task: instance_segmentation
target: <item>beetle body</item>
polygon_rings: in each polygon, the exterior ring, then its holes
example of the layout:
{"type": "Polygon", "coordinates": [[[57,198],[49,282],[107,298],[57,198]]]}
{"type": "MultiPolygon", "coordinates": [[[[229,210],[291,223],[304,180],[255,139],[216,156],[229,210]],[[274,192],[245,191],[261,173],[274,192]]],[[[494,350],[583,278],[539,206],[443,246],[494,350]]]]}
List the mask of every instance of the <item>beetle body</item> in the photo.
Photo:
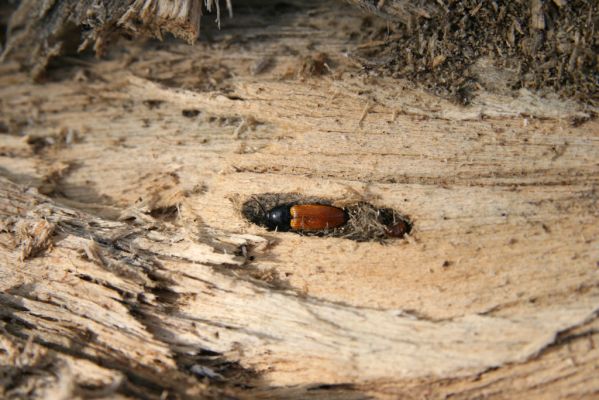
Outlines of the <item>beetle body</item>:
{"type": "Polygon", "coordinates": [[[347,219],[347,213],[342,209],[334,206],[315,204],[293,205],[288,204],[275,207],[266,212],[265,217],[266,226],[271,230],[284,231],[294,230],[295,231],[315,231],[336,228],[346,223],[347,219]]]}

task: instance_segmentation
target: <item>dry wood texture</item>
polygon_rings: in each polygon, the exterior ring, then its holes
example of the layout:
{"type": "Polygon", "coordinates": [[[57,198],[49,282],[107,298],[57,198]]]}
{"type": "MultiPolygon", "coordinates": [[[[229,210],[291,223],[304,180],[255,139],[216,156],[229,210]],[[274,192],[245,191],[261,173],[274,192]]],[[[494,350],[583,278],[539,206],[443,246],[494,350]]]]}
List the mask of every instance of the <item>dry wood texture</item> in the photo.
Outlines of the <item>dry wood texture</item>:
{"type": "Polygon", "coordinates": [[[590,114],[575,103],[543,99],[524,91],[518,98],[482,93],[465,109],[412,88],[406,82],[364,74],[345,54],[357,46],[350,32],[363,21],[360,12],[334,2],[304,1],[267,6],[256,13],[255,4],[237,8],[234,20],[224,20],[221,31],[206,29],[204,40],[192,47],[172,41],[117,46],[105,59],[65,59],[49,73],[47,83],[36,85],[12,62],[0,66],[0,355],[2,396],[52,398],[161,398],[234,397],[357,398],[590,397],[599,394],[599,193],[599,122],[576,123],[590,114]],[[331,199],[339,207],[359,200],[401,211],[415,223],[410,237],[382,244],[266,231],[241,217],[241,204],[256,193],[297,193],[331,199]]]}

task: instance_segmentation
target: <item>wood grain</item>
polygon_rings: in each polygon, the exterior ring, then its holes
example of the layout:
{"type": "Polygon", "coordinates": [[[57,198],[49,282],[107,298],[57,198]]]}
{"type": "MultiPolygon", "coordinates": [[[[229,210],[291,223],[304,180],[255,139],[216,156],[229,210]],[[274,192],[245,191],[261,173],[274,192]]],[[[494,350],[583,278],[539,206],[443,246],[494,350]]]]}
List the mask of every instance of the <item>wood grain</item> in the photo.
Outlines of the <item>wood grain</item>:
{"type": "Polygon", "coordinates": [[[539,99],[529,92],[514,100],[486,93],[465,109],[411,88],[407,83],[363,74],[343,53],[352,44],[343,29],[326,29],[334,18],[339,26],[359,26],[362,16],[348,8],[341,14],[328,3],[305,2],[319,17],[306,22],[295,12],[265,14],[264,27],[242,9],[234,20],[223,22],[222,32],[208,30],[212,41],[191,47],[173,42],[134,44],[113,51],[108,59],[60,67],[51,81],[35,86],[13,63],[0,66],[0,117],[4,131],[0,136],[0,328],[1,364],[11,366],[2,396],[32,393],[42,398],[98,397],[103,398],[174,397],[353,398],[591,397],[597,395],[599,285],[599,123],[595,120],[577,126],[571,122],[589,112],[576,104],[539,99]],[[327,198],[341,205],[363,200],[407,214],[415,224],[409,238],[387,244],[269,232],[244,220],[240,205],[254,194],[275,191],[327,198]],[[301,64],[314,61],[314,53],[326,53],[330,72],[314,77],[301,64]],[[253,73],[265,58],[275,59],[267,72],[253,73]]]}

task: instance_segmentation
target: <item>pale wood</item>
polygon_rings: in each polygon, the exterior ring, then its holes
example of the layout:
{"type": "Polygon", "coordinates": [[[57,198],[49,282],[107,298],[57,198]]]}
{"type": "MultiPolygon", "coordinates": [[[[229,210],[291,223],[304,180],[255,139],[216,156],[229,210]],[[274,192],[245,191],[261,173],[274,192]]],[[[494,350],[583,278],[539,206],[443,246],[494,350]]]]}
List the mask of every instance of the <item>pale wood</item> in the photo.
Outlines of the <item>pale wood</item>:
{"type": "Polygon", "coordinates": [[[572,121],[589,115],[588,108],[523,92],[517,99],[484,92],[464,109],[392,79],[363,75],[344,54],[349,45],[344,30],[324,29],[333,17],[339,26],[359,26],[361,14],[310,2],[317,12],[307,25],[288,16],[266,19],[267,26],[252,27],[255,20],[241,13],[208,44],[129,45],[127,51],[69,70],[71,78],[34,86],[14,63],[0,66],[0,115],[8,133],[0,135],[0,266],[1,364],[38,373],[2,395],[30,390],[41,398],[160,396],[168,392],[183,398],[223,395],[277,397],[488,397],[505,398],[590,397],[598,393],[599,231],[599,121],[573,126],[572,121]],[[402,211],[414,221],[414,232],[408,239],[381,244],[268,232],[242,219],[239,206],[252,195],[266,192],[295,192],[332,199],[339,206],[363,200],[402,211]],[[301,66],[317,52],[326,52],[332,73],[313,77],[301,66]],[[274,56],[273,68],[258,74],[255,66],[274,56]],[[206,366],[204,381],[189,371],[192,364],[206,366]],[[252,386],[242,389],[208,384],[221,381],[252,386]],[[242,31],[250,45],[236,46],[234,36],[242,31]],[[236,369],[219,367],[214,360],[237,363],[236,369]],[[176,210],[174,218],[157,215],[156,210],[176,210]],[[182,110],[200,110],[198,117],[185,117],[182,110]],[[194,356],[202,349],[212,356],[194,356]]]}

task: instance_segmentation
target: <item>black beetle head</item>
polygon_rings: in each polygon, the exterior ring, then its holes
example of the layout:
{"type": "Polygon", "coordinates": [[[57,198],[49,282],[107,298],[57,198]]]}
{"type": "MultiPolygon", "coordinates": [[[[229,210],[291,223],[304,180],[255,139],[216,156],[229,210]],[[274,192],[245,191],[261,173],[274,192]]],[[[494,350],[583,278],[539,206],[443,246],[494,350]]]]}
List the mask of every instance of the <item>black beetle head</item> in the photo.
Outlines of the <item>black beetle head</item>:
{"type": "Polygon", "coordinates": [[[291,218],[290,209],[290,205],[282,205],[273,208],[265,213],[265,224],[269,230],[286,231],[290,229],[291,218]]]}

